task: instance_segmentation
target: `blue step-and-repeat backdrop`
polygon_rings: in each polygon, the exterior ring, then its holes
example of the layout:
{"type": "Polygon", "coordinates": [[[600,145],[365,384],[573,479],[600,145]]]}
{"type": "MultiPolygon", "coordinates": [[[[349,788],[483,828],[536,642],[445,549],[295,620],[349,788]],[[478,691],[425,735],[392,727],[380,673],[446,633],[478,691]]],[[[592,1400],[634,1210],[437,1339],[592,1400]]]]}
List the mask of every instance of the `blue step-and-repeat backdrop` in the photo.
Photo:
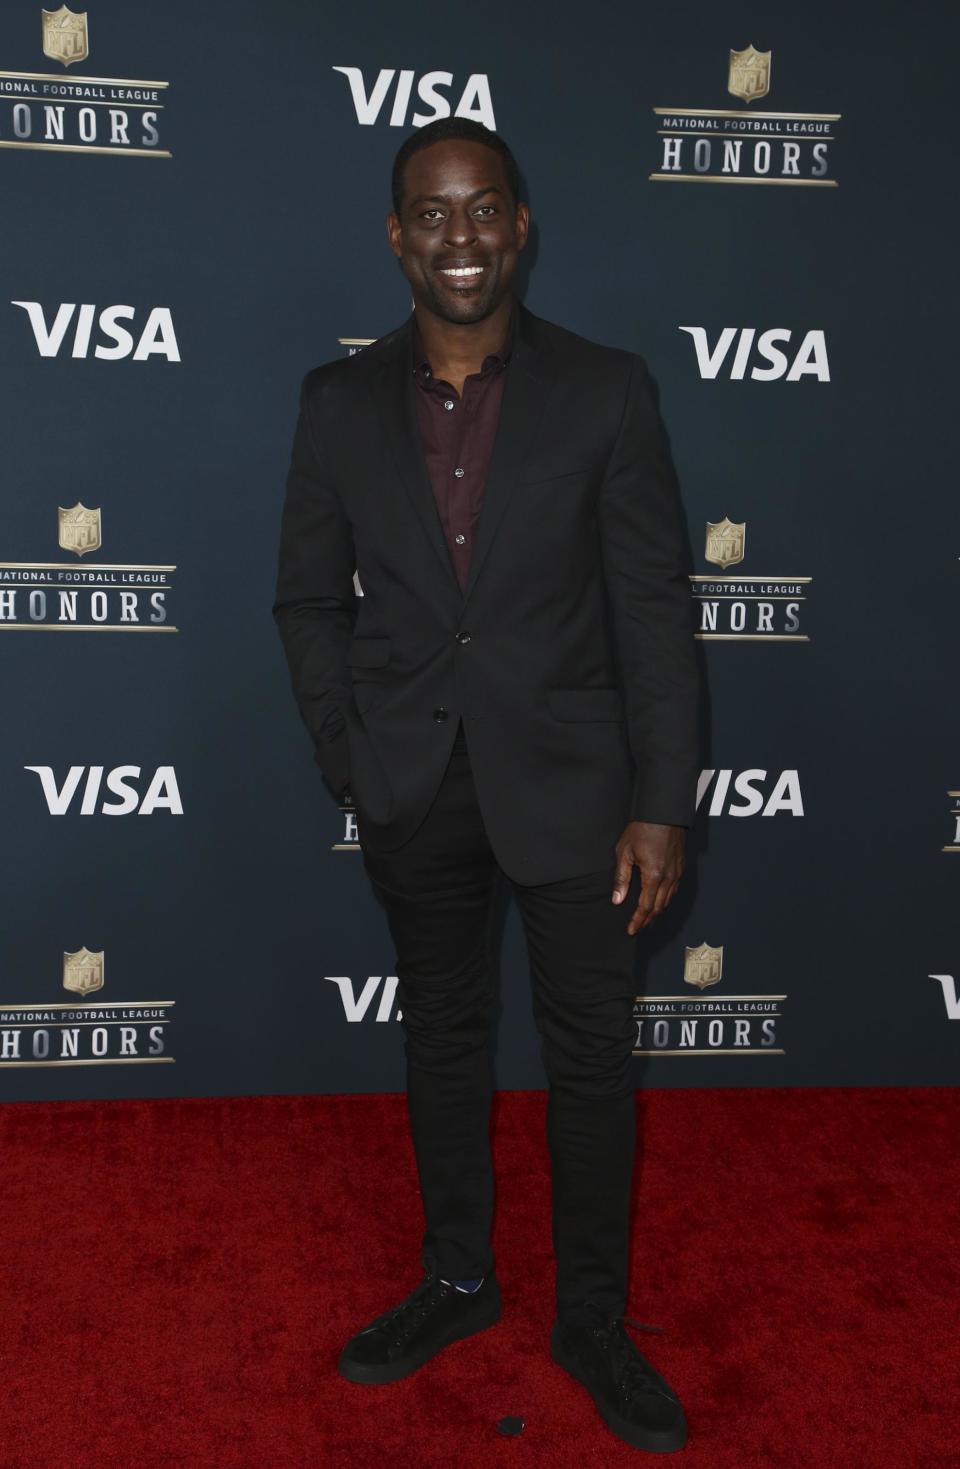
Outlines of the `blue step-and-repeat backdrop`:
{"type": "MultiPolygon", "coordinates": [[[[390,935],[365,879],[353,816],[327,793],[295,708],[271,608],[281,505],[301,377],[312,365],[353,352],[403,322],[412,303],[385,236],[391,157],[410,129],[452,112],[497,128],[518,155],[535,224],[519,290],[532,311],[598,341],[642,352],[659,382],[689,519],[708,716],[689,875],[671,911],[637,941],[637,1084],[661,1086],[947,1083],[958,1080],[960,809],[955,620],[960,562],[950,301],[956,248],[950,11],[905,5],[647,6],[492,0],[478,9],[238,0],[224,7],[90,0],[86,11],[8,0],[0,27],[0,368],[4,447],[0,571],[2,877],[0,1099],[379,1091],[404,1085],[390,935]]],[[[505,1088],[544,1085],[518,918],[505,908],[497,1078],[505,1088]]]]}

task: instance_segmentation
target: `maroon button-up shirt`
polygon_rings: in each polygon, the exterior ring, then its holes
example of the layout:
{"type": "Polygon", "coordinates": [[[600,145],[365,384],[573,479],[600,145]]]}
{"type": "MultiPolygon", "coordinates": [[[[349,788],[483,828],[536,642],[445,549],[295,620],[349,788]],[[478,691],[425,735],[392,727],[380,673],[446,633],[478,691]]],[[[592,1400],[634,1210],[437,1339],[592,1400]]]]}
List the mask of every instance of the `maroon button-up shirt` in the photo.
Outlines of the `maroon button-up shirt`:
{"type": "Polygon", "coordinates": [[[434,377],[414,318],[411,335],[416,408],[421,442],[445,538],[461,589],[465,588],[491,454],[499,418],[507,364],[512,351],[517,313],[514,305],[501,349],[484,357],[480,372],[467,375],[461,395],[446,381],[434,377]]]}

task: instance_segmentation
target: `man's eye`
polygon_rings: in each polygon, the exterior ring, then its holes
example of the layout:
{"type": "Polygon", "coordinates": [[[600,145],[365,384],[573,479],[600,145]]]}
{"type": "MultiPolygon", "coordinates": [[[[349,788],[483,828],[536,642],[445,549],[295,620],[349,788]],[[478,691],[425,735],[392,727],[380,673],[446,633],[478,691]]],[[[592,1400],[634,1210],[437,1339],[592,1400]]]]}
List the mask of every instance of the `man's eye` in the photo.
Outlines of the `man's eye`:
{"type": "Polygon", "coordinates": [[[479,207],[477,212],[487,212],[491,214],[496,212],[496,207],[491,205],[483,205],[479,207]]]}
{"type": "Polygon", "coordinates": [[[421,216],[426,218],[432,215],[440,215],[442,211],[436,208],[432,208],[422,212],[424,214],[421,216]]]}

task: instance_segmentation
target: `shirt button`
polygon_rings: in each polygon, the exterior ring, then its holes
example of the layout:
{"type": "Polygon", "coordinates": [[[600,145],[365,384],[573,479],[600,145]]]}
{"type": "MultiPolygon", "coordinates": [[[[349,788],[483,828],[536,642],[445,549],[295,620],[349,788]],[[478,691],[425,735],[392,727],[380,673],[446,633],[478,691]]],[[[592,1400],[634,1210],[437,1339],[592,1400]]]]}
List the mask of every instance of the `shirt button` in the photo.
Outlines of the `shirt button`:
{"type": "Polygon", "coordinates": [[[462,478],[465,472],[462,467],[457,467],[454,471],[454,475],[458,478],[462,478]]]}
{"type": "Polygon", "coordinates": [[[433,718],[435,722],[441,723],[446,721],[448,717],[448,713],[447,709],[441,706],[433,710],[433,718]]]}
{"type": "Polygon", "coordinates": [[[466,538],[464,534],[458,533],[455,537],[455,542],[457,545],[461,545],[465,544],[466,538]]]}
{"type": "Polygon", "coordinates": [[[469,643],[471,639],[471,634],[466,631],[461,631],[456,636],[456,641],[462,645],[469,643]]]}
{"type": "Polygon", "coordinates": [[[445,400],[443,405],[446,410],[452,410],[455,406],[453,400],[449,399],[445,400]]]}

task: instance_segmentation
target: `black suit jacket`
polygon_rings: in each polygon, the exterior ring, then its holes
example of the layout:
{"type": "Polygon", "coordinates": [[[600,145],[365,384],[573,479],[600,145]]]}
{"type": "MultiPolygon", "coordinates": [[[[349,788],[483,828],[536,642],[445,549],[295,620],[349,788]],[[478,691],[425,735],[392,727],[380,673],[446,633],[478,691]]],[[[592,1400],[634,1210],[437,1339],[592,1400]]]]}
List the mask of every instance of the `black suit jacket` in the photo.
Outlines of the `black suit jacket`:
{"type": "Polygon", "coordinates": [[[418,436],[410,339],[412,318],[355,356],[319,366],[305,377],[283,512],[274,615],[279,627],[300,712],[315,742],[315,758],[336,794],[353,793],[362,843],[394,850],[413,834],[437,791],[462,716],[485,827],[502,868],[520,883],[545,883],[612,865],[616,841],[628,819],[684,825],[693,823],[698,768],[698,679],[684,529],[676,479],[650,373],[639,355],[599,345],[534,315],[518,301],[513,350],[466,589],[461,592],[447,549],[418,436]]]}

